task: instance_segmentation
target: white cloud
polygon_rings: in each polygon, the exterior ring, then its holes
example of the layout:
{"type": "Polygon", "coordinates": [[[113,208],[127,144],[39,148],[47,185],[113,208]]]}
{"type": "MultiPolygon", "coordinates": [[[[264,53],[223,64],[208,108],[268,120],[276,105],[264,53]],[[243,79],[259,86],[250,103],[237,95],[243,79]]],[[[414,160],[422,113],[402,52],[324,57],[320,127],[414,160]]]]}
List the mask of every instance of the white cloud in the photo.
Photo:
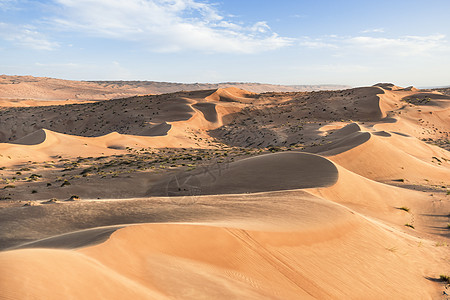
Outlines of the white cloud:
{"type": "Polygon", "coordinates": [[[436,34],[435,35],[419,36],[403,36],[392,38],[385,37],[359,36],[344,36],[330,35],[319,38],[304,37],[300,43],[301,46],[314,49],[323,48],[334,49],[338,51],[335,55],[341,56],[358,53],[374,53],[378,55],[393,56],[416,56],[420,55],[424,56],[436,53],[450,51],[450,45],[444,34],[436,34]]]}
{"type": "Polygon", "coordinates": [[[264,33],[272,31],[266,22],[257,22],[250,28],[252,32],[264,33]]]}
{"type": "Polygon", "coordinates": [[[13,8],[16,1],[17,0],[0,0],[0,10],[4,10],[11,9],[13,8]]]}
{"type": "Polygon", "coordinates": [[[296,14],[289,16],[292,18],[300,19],[305,18],[308,16],[301,14],[296,14]]]}
{"type": "Polygon", "coordinates": [[[50,20],[64,30],[69,31],[77,31],[96,36],[147,43],[152,50],[167,52],[188,49],[209,52],[229,52],[252,53],[284,47],[292,44],[292,39],[281,37],[272,31],[266,22],[258,22],[249,26],[240,25],[227,20],[216,10],[214,5],[196,0],[130,0],[126,1],[118,0],[54,0],[61,7],[61,15],[50,20]]]}
{"type": "Polygon", "coordinates": [[[406,36],[395,38],[372,37],[366,36],[359,36],[346,39],[345,42],[352,46],[360,47],[361,49],[377,51],[383,50],[390,54],[404,56],[427,54],[431,51],[443,51],[449,50],[449,45],[445,35],[441,34],[436,35],[422,36],[406,36]]]}
{"type": "Polygon", "coordinates": [[[75,63],[44,63],[36,62],[35,65],[39,67],[53,67],[70,68],[81,68],[82,66],[82,65],[75,63]]]}
{"type": "Polygon", "coordinates": [[[367,29],[360,32],[362,33],[383,33],[385,32],[383,28],[376,28],[374,29],[367,29]]]}
{"type": "Polygon", "coordinates": [[[23,47],[30,48],[36,50],[54,50],[60,46],[57,42],[51,41],[45,35],[38,31],[32,26],[26,25],[21,26],[8,24],[4,23],[0,23],[0,37],[17,45],[23,47]]]}
{"type": "Polygon", "coordinates": [[[326,48],[339,49],[338,45],[336,45],[334,41],[334,37],[329,37],[325,39],[323,38],[316,38],[304,37],[300,42],[300,46],[301,46],[314,49],[326,48]]]}

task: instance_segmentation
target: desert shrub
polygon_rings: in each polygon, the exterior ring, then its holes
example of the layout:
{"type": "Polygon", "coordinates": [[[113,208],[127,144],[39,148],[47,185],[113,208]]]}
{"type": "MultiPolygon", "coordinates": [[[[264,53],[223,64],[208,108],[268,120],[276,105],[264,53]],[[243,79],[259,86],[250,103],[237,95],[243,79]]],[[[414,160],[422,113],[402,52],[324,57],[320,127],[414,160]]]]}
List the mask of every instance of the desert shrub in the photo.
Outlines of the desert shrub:
{"type": "Polygon", "coordinates": [[[410,208],[405,206],[403,206],[398,209],[408,212],[410,212],[410,208]]]}
{"type": "Polygon", "coordinates": [[[31,176],[30,174],[30,179],[34,181],[39,180],[37,179],[42,177],[42,175],[36,174],[32,174],[31,176]]]}
{"type": "Polygon", "coordinates": [[[446,282],[450,284],[450,276],[445,274],[441,274],[440,276],[440,280],[446,282]]]}

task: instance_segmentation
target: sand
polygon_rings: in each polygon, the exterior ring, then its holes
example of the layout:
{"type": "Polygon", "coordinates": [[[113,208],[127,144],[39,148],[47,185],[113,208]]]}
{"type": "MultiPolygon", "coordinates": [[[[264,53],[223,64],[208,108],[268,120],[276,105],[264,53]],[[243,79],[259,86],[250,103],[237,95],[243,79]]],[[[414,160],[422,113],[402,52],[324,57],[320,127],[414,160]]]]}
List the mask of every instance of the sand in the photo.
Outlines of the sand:
{"type": "MultiPolygon", "coordinates": [[[[333,91],[257,94],[234,87],[64,105],[5,108],[1,109],[0,148],[0,299],[275,299],[445,299],[450,287],[439,279],[449,271],[450,154],[448,150],[450,101],[444,94],[384,83],[370,87],[333,91]]],[[[51,85],[40,80],[43,89],[51,85]]]]}

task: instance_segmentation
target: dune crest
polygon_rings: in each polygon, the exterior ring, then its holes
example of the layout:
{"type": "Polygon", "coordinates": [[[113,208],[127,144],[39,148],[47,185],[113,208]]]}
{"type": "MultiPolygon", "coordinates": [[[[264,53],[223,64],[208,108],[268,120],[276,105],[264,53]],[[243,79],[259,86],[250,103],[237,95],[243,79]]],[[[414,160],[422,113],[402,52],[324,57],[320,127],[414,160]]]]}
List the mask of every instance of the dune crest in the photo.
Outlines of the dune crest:
{"type": "Polygon", "coordinates": [[[372,86],[374,86],[383,88],[385,90],[395,91],[400,90],[403,88],[398,86],[397,86],[391,83],[378,83],[372,86]]]}
{"type": "Polygon", "coordinates": [[[241,102],[250,101],[255,94],[235,87],[230,87],[226,88],[220,88],[216,90],[209,96],[204,99],[208,100],[213,101],[236,102],[241,102]]]}

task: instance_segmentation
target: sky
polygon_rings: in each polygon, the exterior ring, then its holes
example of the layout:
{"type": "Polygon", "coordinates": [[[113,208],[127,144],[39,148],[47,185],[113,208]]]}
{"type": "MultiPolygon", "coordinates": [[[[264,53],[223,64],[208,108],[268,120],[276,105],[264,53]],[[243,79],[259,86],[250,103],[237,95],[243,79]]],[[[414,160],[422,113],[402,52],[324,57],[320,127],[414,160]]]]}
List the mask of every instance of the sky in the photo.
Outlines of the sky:
{"type": "Polygon", "coordinates": [[[0,74],[40,76],[75,80],[147,80],[191,83],[200,82],[257,82],[279,84],[342,84],[354,86],[366,86],[381,82],[391,82],[401,86],[413,85],[419,87],[450,85],[450,0],[415,1],[391,0],[368,1],[334,0],[49,0],[42,1],[22,0],[0,0],[0,74]]]}

